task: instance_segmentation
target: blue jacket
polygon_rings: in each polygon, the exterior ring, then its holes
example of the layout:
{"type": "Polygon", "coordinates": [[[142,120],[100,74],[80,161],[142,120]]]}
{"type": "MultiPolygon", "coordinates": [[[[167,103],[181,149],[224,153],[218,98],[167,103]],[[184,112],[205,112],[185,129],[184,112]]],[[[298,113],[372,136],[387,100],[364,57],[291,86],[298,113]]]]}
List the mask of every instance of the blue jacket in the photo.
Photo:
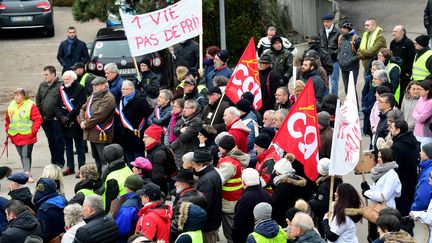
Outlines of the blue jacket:
{"type": "Polygon", "coordinates": [[[62,196],[57,194],[51,197],[47,196],[45,201],[41,203],[39,209],[37,210],[36,217],[41,224],[42,230],[42,237],[44,242],[48,242],[60,234],[64,232],[64,225],[65,227],[64,219],[64,215],[63,210],[67,204],[67,200],[62,196]]]}
{"type": "MultiPolygon", "coordinates": [[[[277,236],[279,232],[279,226],[276,222],[276,221],[269,219],[261,221],[257,224],[256,225],[254,231],[255,232],[267,238],[273,238],[277,236]]],[[[255,239],[252,234],[249,234],[249,235],[246,242],[249,243],[257,243],[255,240],[255,239]]]]}
{"type": "Polygon", "coordinates": [[[167,104],[167,105],[159,109],[160,113],[160,118],[156,118],[156,109],[152,112],[148,120],[148,125],[154,124],[167,128],[171,119],[172,113],[171,115],[172,107],[170,104],[167,104]]]}
{"type": "Polygon", "coordinates": [[[429,183],[429,176],[432,171],[432,160],[428,160],[426,161],[422,161],[418,164],[421,170],[417,184],[416,189],[415,197],[414,198],[414,202],[412,205],[411,210],[414,211],[422,211],[427,210],[429,204],[432,198],[432,187],[429,183]]]}
{"type": "Polygon", "coordinates": [[[0,232],[2,232],[7,228],[8,224],[8,222],[5,211],[6,210],[6,206],[9,201],[9,200],[3,197],[0,197],[0,228],[0,232]]]}
{"type": "Polygon", "coordinates": [[[248,142],[247,146],[248,154],[250,154],[252,163],[255,163],[256,159],[256,153],[254,149],[254,143],[255,137],[259,134],[255,134],[254,124],[256,123],[257,125],[257,118],[255,114],[251,110],[246,116],[241,119],[243,121],[250,120],[248,119],[253,120],[245,124],[250,131],[248,135],[248,142]]]}
{"type": "Polygon", "coordinates": [[[229,80],[232,74],[232,70],[226,65],[221,69],[214,69],[208,73],[206,77],[205,77],[207,85],[208,90],[209,89],[212,87],[213,87],[213,78],[217,76],[223,76],[228,78],[229,80]]]}
{"type": "Polygon", "coordinates": [[[116,223],[118,227],[119,242],[127,242],[127,240],[134,232],[136,223],[139,219],[138,212],[142,206],[141,200],[140,196],[133,192],[128,193],[123,196],[127,199],[121,206],[116,217],[116,223]]]}
{"type": "Polygon", "coordinates": [[[120,101],[122,96],[121,89],[122,85],[124,80],[123,79],[120,75],[117,75],[116,79],[114,81],[110,82],[109,83],[109,89],[111,93],[114,97],[116,102],[116,108],[120,107],[119,106],[120,101]]]}

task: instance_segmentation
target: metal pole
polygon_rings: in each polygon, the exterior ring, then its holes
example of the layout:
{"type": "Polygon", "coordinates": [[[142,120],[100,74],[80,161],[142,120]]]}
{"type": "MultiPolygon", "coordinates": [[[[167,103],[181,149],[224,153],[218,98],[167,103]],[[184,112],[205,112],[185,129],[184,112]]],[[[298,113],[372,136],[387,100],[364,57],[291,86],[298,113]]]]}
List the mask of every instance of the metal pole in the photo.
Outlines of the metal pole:
{"type": "Polygon", "coordinates": [[[220,26],[220,33],[221,45],[221,49],[226,49],[226,39],[225,22],[225,13],[224,0],[219,0],[219,4],[220,26]]]}

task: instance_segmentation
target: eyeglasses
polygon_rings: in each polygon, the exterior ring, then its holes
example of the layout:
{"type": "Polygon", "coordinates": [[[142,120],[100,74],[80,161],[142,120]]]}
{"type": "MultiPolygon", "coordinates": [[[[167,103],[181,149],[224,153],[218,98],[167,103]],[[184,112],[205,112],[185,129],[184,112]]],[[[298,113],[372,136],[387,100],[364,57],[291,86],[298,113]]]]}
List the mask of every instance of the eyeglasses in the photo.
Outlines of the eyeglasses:
{"type": "Polygon", "coordinates": [[[184,109],[194,109],[194,107],[186,107],[185,105],[184,109]]]}

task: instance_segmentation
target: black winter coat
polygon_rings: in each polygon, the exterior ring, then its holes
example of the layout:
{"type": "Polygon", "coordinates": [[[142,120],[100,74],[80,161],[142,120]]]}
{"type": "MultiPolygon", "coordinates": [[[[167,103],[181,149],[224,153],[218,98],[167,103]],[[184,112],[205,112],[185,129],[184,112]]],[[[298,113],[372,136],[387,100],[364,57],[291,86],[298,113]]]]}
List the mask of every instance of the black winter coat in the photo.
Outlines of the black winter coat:
{"type": "Polygon", "coordinates": [[[155,184],[159,185],[162,190],[166,195],[168,191],[167,186],[167,182],[170,178],[171,175],[168,175],[166,170],[168,167],[169,160],[168,153],[171,153],[168,148],[168,147],[159,143],[146,152],[146,156],[148,160],[152,163],[152,168],[151,179],[155,184]]]}
{"type": "Polygon", "coordinates": [[[340,41],[340,46],[338,52],[338,60],[342,71],[351,71],[358,70],[359,68],[360,62],[356,54],[356,52],[360,46],[361,38],[355,34],[355,30],[350,32],[342,35],[340,41]],[[352,43],[353,36],[354,34],[354,43],[352,43]],[[353,45],[354,47],[355,50],[353,50],[353,45]]]}
{"type": "MultiPolygon", "coordinates": [[[[146,121],[150,115],[152,111],[148,102],[146,98],[136,93],[134,97],[125,105],[122,111],[129,122],[130,122],[134,129],[138,129],[139,125],[144,117],[146,121]]],[[[119,129],[114,132],[120,131],[121,144],[125,151],[130,152],[143,152],[144,150],[143,136],[146,125],[140,130],[140,137],[136,136],[133,131],[120,125],[119,129]]],[[[122,99],[124,103],[124,96],[122,99]]]]}
{"type": "Polygon", "coordinates": [[[83,220],[87,223],[77,230],[75,238],[74,243],[102,243],[100,242],[109,243],[117,243],[118,233],[117,225],[115,222],[110,216],[105,216],[103,211],[100,212],[96,213],[91,217],[83,220]]]}
{"type": "Polygon", "coordinates": [[[333,63],[332,58],[331,58],[329,53],[324,49],[323,49],[319,46],[315,45],[311,45],[309,49],[306,51],[305,52],[304,58],[310,50],[313,50],[317,52],[322,66],[325,69],[327,76],[330,76],[333,70],[333,63]]]}
{"type": "Polygon", "coordinates": [[[83,131],[78,123],[77,118],[79,115],[81,107],[85,104],[87,100],[85,88],[79,84],[78,79],[72,83],[70,87],[66,87],[62,84],[63,89],[73,106],[73,110],[69,111],[63,101],[60,94],[57,100],[56,110],[56,117],[59,122],[61,126],[62,135],[68,138],[83,137],[83,131]],[[62,117],[66,117],[67,121],[63,124],[62,117]]]}
{"type": "Polygon", "coordinates": [[[175,141],[171,143],[171,147],[175,154],[175,159],[177,164],[182,161],[181,159],[184,154],[188,152],[191,152],[198,148],[199,144],[199,141],[197,137],[198,133],[202,127],[202,121],[199,113],[197,112],[191,116],[187,118],[183,116],[179,119],[173,129],[173,133],[178,137],[175,141]],[[184,127],[187,129],[184,133],[180,133],[180,130],[184,127]]]}
{"type": "Polygon", "coordinates": [[[24,187],[14,190],[10,191],[8,194],[11,198],[11,200],[18,200],[22,202],[27,206],[33,210],[35,209],[33,204],[32,201],[33,196],[28,187],[24,187]]]}
{"type": "Polygon", "coordinates": [[[152,99],[156,99],[157,98],[159,94],[160,84],[160,76],[152,71],[150,70],[145,72],[141,72],[141,82],[136,79],[135,80],[136,89],[145,97],[147,96],[152,99]]]}
{"type": "Polygon", "coordinates": [[[217,230],[221,226],[222,212],[222,185],[221,178],[219,174],[213,166],[214,165],[210,165],[200,171],[195,173],[199,178],[196,184],[195,188],[202,193],[203,193],[207,202],[207,208],[205,208],[207,215],[207,221],[205,225],[201,231],[206,232],[217,230]]]}
{"type": "Polygon", "coordinates": [[[208,105],[204,107],[201,117],[203,124],[210,125],[214,117],[213,125],[212,126],[216,129],[217,133],[218,134],[226,130],[225,125],[223,118],[223,116],[225,109],[229,107],[229,105],[226,101],[222,101],[218,110],[216,114],[215,113],[217,107],[219,103],[220,99],[219,99],[213,104],[208,104],[208,105]]]}
{"type": "Polygon", "coordinates": [[[410,77],[412,73],[412,68],[414,60],[415,54],[415,49],[413,41],[408,38],[409,37],[405,36],[398,42],[397,42],[393,39],[390,44],[390,49],[393,53],[393,56],[398,57],[402,59],[402,64],[400,65],[401,69],[401,77],[410,77]]]}
{"type": "Polygon", "coordinates": [[[311,78],[313,83],[315,95],[315,97],[317,101],[317,103],[321,103],[324,94],[325,88],[324,80],[322,79],[317,70],[311,70],[313,71],[306,72],[302,74],[302,79],[305,83],[311,78]]]}
{"type": "Polygon", "coordinates": [[[38,221],[35,217],[31,212],[26,210],[9,223],[8,227],[2,233],[0,237],[0,242],[5,243],[23,243],[29,235],[35,235],[41,237],[42,233],[41,227],[38,221]]]}
{"type": "Polygon", "coordinates": [[[428,35],[432,35],[432,0],[428,0],[424,12],[424,27],[426,28],[428,35]]]}
{"type": "Polygon", "coordinates": [[[62,41],[60,45],[58,50],[57,59],[62,66],[63,68],[63,72],[69,70],[71,70],[72,65],[73,65],[78,62],[81,62],[85,64],[89,61],[89,56],[87,47],[85,43],[77,38],[76,38],[72,45],[69,54],[68,48],[69,44],[67,40],[62,41]]]}
{"type": "Polygon", "coordinates": [[[278,185],[273,186],[272,201],[272,206],[273,208],[272,213],[272,217],[277,223],[283,227],[287,226],[285,215],[286,211],[291,208],[294,207],[295,203],[298,199],[303,199],[307,201],[309,197],[306,187],[307,182],[305,178],[295,175],[293,176],[286,176],[280,179],[278,185]]]}
{"type": "MultiPolygon", "coordinates": [[[[313,213],[318,219],[322,219],[324,216],[328,211],[328,209],[330,197],[329,198],[330,192],[330,176],[327,176],[323,177],[319,177],[316,182],[318,186],[317,192],[312,200],[309,201],[309,204],[313,213]]],[[[343,182],[341,177],[335,176],[334,179],[334,188],[333,192],[335,192],[337,187],[343,182]]]]}
{"type": "Polygon", "coordinates": [[[199,46],[197,42],[191,39],[189,39],[182,43],[179,43],[173,46],[174,50],[174,63],[175,67],[182,66],[184,66],[188,68],[188,70],[195,69],[193,70],[198,70],[199,60],[199,46]]]}
{"type": "Polygon", "coordinates": [[[261,69],[259,72],[260,83],[261,87],[262,101],[263,106],[260,110],[261,115],[262,114],[267,110],[273,109],[273,105],[276,103],[275,94],[278,87],[284,86],[283,79],[281,81],[281,77],[277,76],[277,75],[270,67],[262,71],[261,69]]]}
{"type": "Polygon", "coordinates": [[[241,197],[237,203],[235,207],[234,221],[233,225],[232,234],[233,241],[236,243],[242,243],[246,242],[248,235],[253,232],[255,223],[253,214],[253,210],[256,205],[262,202],[273,203],[270,194],[266,190],[262,189],[260,185],[254,186],[248,186],[244,191],[241,197]]]}
{"type": "Polygon", "coordinates": [[[401,212],[402,216],[406,216],[410,211],[411,205],[414,200],[415,191],[417,180],[417,166],[419,161],[420,145],[411,131],[399,134],[392,138],[393,144],[391,148],[394,154],[395,160],[399,166],[396,171],[401,182],[402,187],[401,196],[395,199],[396,201],[396,208],[401,212]]]}
{"type": "Polygon", "coordinates": [[[384,138],[388,135],[389,129],[388,131],[387,118],[387,112],[384,113],[380,112],[379,117],[380,119],[378,123],[376,128],[375,139],[373,142],[374,149],[377,155],[378,151],[376,145],[377,140],[379,137],[384,138]]]}
{"type": "Polygon", "coordinates": [[[337,55],[338,57],[338,38],[340,34],[339,32],[339,28],[334,25],[327,38],[325,29],[320,29],[322,30],[318,33],[320,38],[321,46],[330,56],[333,62],[337,62],[338,60],[337,55]]]}
{"type": "Polygon", "coordinates": [[[184,95],[184,99],[185,101],[190,99],[194,99],[198,102],[200,109],[200,110],[204,109],[205,105],[206,107],[208,103],[208,101],[200,92],[199,94],[198,90],[196,86],[193,91],[191,93],[185,94],[184,95]]]}

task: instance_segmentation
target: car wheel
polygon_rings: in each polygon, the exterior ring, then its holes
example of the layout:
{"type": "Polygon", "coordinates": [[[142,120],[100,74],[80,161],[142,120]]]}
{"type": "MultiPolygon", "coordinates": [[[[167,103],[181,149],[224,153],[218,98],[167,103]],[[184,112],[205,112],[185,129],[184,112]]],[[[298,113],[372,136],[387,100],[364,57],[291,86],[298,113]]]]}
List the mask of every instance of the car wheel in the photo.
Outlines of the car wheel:
{"type": "Polygon", "coordinates": [[[54,26],[48,26],[47,28],[46,26],[45,35],[47,37],[53,37],[55,35],[55,31],[54,26]]]}

